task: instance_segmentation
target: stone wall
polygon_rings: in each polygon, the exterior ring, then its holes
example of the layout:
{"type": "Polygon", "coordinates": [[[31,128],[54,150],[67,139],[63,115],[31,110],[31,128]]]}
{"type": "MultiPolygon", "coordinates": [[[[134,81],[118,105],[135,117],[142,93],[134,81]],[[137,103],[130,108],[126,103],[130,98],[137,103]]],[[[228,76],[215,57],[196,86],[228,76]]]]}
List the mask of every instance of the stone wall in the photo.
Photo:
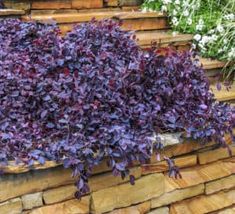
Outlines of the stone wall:
{"type": "Polygon", "coordinates": [[[58,9],[67,10],[88,9],[98,9],[110,7],[117,7],[134,6],[138,6],[142,4],[143,0],[3,0],[4,3],[7,8],[17,9],[26,10],[24,11],[37,10],[60,10],[58,9]]]}
{"type": "MultiPolygon", "coordinates": [[[[45,166],[36,165],[34,170],[30,170],[24,166],[16,166],[12,163],[8,166],[1,169],[6,172],[0,179],[0,214],[15,214],[19,213],[30,214],[83,214],[87,213],[136,214],[142,214],[146,213],[157,214],[184,214],[221,213],[235,213],[235,147],[230,145],[233,155],[231,158],[226,149],[217,149],[211,150],[213,143],[208,144],[205,148],[194,142],[188,142],[180,143],[172,138],[167,138],[166,144],[175,144],[166,147],[163,154],[169,157],[174,157],[176,163],[181,169],[182,179],[177,179],[169,178],[167,174],[167,165],[165,161],[158,161],[153,157],[150,163],[142,166],[137,165],[132,168],[131,172],[136,178],[135,186],[130,185],[128,179],[123,180],[118,177],[114,177],[104,162],[99,166],[94,169],[94,173],[89,182],[91,191],[79,201],[73,197],[76,189],[73,183],[74,179],[71,176],[71,171],[63,169],[61,166],[52,162],[47,162],[45,166]]],[[[228,143],[232,143],[228,137],[228,143]]]]}

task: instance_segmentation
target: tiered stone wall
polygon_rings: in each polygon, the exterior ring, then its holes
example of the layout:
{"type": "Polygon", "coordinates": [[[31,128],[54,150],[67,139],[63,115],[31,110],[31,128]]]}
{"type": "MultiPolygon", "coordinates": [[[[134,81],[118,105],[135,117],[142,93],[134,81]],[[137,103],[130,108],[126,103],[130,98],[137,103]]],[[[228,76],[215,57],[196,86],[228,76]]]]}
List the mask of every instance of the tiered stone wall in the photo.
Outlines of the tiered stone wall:
{"type": "Polygon", "coordinates": [[[74,198],[76,188],[73,184],[74,180],[71,176],[71,172],[52,162],[47,162],[45,166],[35,165],[35,170],[30,170],[22,166],[15,166],[12,164],[2,169],[7,173],[0,177],[0,214],[15,214],[19,213],[30,214],[71,214],[100,213],[123,214],[142,214],[146,213],[157,214],[198,214],[215,212],[221,214],[235,212],[235,147],[230,145],[234,157],[230,157],[226,149],[219,149],[211,150],[213,143],[205,147],[201,146],[195,142],[188,142],[180,143],[175,141],[165,143],[175,144],[164,149],[164,155],[175,158],[175,162],[181,169],[182,179],[177,179],[169,178],[167,174],[167,165],[165,161],[156,162],[154,156],[149,164],[141,166],[137,165],[131,169],[131,173],[137,178],[134,186],[130,185],[127,179],[123,180],[118,177],[114,177],[105,163],[105,162],[96,168],[93,175],[90,179],[89,183],[91,190],[90,194],[83,197],[80,201],[74,198]]]}

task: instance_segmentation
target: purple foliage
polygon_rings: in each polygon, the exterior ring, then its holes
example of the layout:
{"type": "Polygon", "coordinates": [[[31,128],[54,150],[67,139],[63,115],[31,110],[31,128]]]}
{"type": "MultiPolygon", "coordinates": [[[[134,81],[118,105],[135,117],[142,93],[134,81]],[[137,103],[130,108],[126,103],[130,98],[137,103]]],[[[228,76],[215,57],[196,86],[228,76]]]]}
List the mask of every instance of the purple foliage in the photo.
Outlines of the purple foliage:
{"type": "MultiPolygon", "coordinates": [[[[25,23],[18,20],[0,20],[0,151],[0,161],[6,165],[8,160],[27,163],[30,167],[35,160],[43,164],[48,160],[53,160],[64,163],[64,168],[73,168],[73,175],[81,178],[76,182],[79,192],[75,194],[78,198],[89,190],[87,182],[93,167],[106,158],[108,165],[113,169],[113,174],[124,177],[129,174],[128,167],[132,165],[135,160],[144,163],[149,160],[153,147],[158,151],[162,146],[158,143],[154,145],[151,139],[155,133],[185,131],[191,138],[202,139],[204,143],[214,139],[219,145],[225,146],[224,133],[232,133],[235,121],[235,111],[229,105],[216,102],[212,94],[209,90],[209,84],[202,69],[198,64],[197,60],[192,61],[193,55],[189,53],[177,53],[170,50],[165,57],[152,51],[143,51],[137,45],[132,34],[121,30],[115,21],[95,21],[77,26],[62,39],[56,26],[31,22],[25,23]]],[[[178,170],[170,159],[166,159],[171,169],[170,175],[176,175],[178,170]]],[[[135,181],[134,176],[130,175],[130,180],[133,185],[135,181]]]]}
{"type": "Polygon", "coordinates": [[[1,9],[5,8],[3,0],[0,0],[0,9],[1,9]]]}

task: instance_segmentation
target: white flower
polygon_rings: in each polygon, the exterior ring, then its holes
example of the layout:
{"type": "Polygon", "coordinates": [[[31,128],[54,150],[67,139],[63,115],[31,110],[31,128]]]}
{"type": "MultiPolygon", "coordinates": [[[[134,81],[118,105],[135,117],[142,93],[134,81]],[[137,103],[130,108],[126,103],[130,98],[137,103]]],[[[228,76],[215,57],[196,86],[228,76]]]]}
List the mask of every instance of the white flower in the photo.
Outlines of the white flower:
{"type": "Polygon", "coordinates": [[[164,4],[161,8],[162,13],[163,12],[167,12],[167,8],[164,4]]]}
{"type": "Polygon", "coordinates": [[[145,6],[142,10],[143,13],[147,13],[148,10],[145,6]]]}
{"type": "Polygon", "coordinates": [[[196,41],[200,41],[201,39],[201,35],[200,34],[196,34],[194,37],[194,38],[196,41]]]}
{"type": "Polygon", "coordinates": [[[202,31],[202,30],[204,26],[199,24],[197,25],[196,26],[196,30],[198,31],[202,31]]]}
{"type": "Polygon", "coordinates": [[[175,17],[173,17],[172,20],[172,24],[175,26],[177,26],[179,23],[178,19],[175,17]]]}
{"type": "Polygon", "coordinates": [[[189,16],[189,11],[187,10],[186,9],[183,13],[183,14],[185,17],[189,16]]]}
{"type": "Polygon", "coordinates": [[[203,47],[208,43],[213,40],[211,38],[210,36],[202,36],[202,38],[200,42],[199,41],[199,45],[203,47]]]}
{"type": "Polygon", "coordinates": [[[185,0],[183,1],[183,5],[185,8],[189,6],[189,2],[185,0]]]}
{"type": "Polygon", "coordinates": [[[199,25],[204,25],[204,23],[203,19],[199,19],[199,25]]]}
{"type": "Polygon", "coordinates": [[[163,4],[167,4],[172,3],[172,0],[162,0],[163,4]]]}
{"type": "Polygon", "coordinates": [[[190,25],[192,24],[192,19],[190,17],[187,21],[187,24],[190,25]]]}
{"type": "Polygon", "coordinates": [[[211,36],[211,38],[214,42],[215,41],[218,39],[218,36],[214,34],[211,36]]]}
{"type": "Polygon", "coordinates": [[[175,0],[175,2],[174,3],[178,5],[180,4],[180,0],[175,0]]]}
{"type": "Polygon", "coordinates": [[[192,49],[196,49],[196,44],[192,43],[194,44],[191,45],[192,49]]]}
{"type": "Polygon", "coordinates": [[[217,27],[217,31],[221,33],[224,32],[224,29],[222,25],[218,25],[217,27]]]}
{"type": "Polygon", "coordinates": [[[209,34],[213,34],[215,31],[213,29],[208,32],[209,34]]]}
{"type": "Polygon", "coordinates": [[[198,31],[202,31],[204,26],[204,22],[203,19],[199,19],[198,24],[196,26],[196,30],[198,31]]]}
{"type": "Polygon", "coordinates": [[[228,54],[228,58],[230,59],[234,59],[235,57],[235,48],[232,48],[230,52],[228,54]]]}
{"type": "Polygon", "coordinates": [[[232,14],[228,14],[224,16],[225,20],[229,20],[234,21],[235,19],[235,15],[231,13],[232,14]]]}
{"type": "Polygon", "coordinates": [[[174,9],[172,12],[173,16],[176,16],[177,15],[177,11],[174,9]]]}

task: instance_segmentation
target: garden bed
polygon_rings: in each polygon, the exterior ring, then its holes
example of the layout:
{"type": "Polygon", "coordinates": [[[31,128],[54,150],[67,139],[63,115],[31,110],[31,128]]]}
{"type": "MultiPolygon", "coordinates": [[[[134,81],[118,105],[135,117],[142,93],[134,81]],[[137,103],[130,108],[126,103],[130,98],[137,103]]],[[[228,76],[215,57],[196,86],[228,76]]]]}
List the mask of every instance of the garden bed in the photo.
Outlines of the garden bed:
{"type": "MultiPolygon", "coordinates": [[[[213,207],[203,206],[201,213],[227,208],[234,203],[233,191],[222,192],[224,187],[209,191],[206,186],[208,182],[221,178],[230,180],[234,170],[234,147],[228,145],[232,142],[235,114],[233,107],[215,100],[203,70],[194,54],[189,52],[177,52],[172,49],[165,49],[164,55],[154,47],[145,51],[137,45],[134,35],[121,29],[119,25],[112,20],[95,21],[77,26],[63,38],[56,25],[5,19],[1,21],[0,36],[1,55],[0,68],[1,105],[0,120],[0,159],[2,172],[1,183],[0,206],[1,212],[6,213],[13,209],[15,213],[103,213],[125,208],[127,213],[137,209],[145,213],[158,208],[168,212],[182,213],[181,206],[185,206],[185,199],[200,195],[200,198],[189,199],[208,203],[217,197],[227,203],[217,204],[213,207]],[[13,36],[17,33],[18,39],[13,36]],[[170,177],[179,178],[174,180],[170,177]],[[179,205],[174,203],[180,201],[179,205]],[[180,139],[184,139],[182,144],[180,139]]],[[[232,188],[230,182],[225,188],[232,188]]]]}

